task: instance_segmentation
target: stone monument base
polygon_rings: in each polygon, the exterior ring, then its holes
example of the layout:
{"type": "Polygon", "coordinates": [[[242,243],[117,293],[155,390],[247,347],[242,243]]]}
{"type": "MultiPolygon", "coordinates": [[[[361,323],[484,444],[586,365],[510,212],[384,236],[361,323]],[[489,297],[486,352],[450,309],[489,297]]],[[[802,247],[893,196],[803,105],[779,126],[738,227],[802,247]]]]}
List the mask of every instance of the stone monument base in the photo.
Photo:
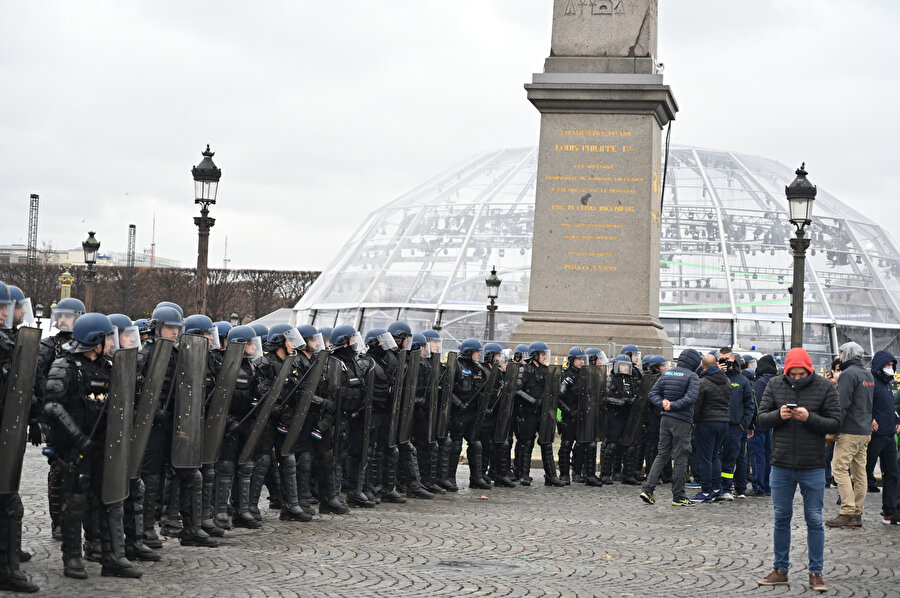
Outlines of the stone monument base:
{"type": "MultiPolygon", "coordinates": [[[[672,357],[672,344],[658,319],[651,316],[613,313],[595,314],[564,312],[530,311],[523,316],[523,321],[511,336],[510,345],[540,341],[546,342],[555,356],[565,356],[572,346],[597,347],[608,353],[610,342],[615,345],[615,354],[619,353],[621,346],[625,344],[636,344],[644,354],[661,354],[668,358],[672,357]]],[[[611,359],[615,355],[608,355],[611,359]]]]}

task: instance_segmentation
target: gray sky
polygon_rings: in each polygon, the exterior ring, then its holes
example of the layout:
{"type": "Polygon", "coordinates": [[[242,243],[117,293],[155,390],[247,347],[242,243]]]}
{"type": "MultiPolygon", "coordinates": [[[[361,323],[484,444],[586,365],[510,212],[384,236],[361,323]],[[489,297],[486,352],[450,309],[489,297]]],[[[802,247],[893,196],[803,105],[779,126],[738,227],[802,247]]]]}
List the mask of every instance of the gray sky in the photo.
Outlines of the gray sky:
{"type": "MultiPolygon", "coordinates": [[[[0,22],[0,244],[26,241],[29,193],[41,194],[39,240],[60,248],[77,247],[92,227],[105,251],[125,251],[128,223],[137,224],[137,251],[150,245],[152,214],[157,213],[157,254],[195,264],[197,239],[190,170],[208,142],[223,173],[210,248],[210,266],[221,267],[226,233],[231,267],[324,269],[369,212],[471,155],[487,150],[538,144],[539,113],[527,102],[523,84],[542,68],[550,46],[551,0],[373,0],[363,3],[288,1],[256,2],[113,1],[3,2],[0,22]]],[[[806,160],[811,180],[900,236],[900,219],[886,209],[897,177],[892,162],[899,128],[891,105],[900,91],[894,54],[900,10],[897,0],[763,0],[751,3],[714,0],[660,0],[659,58],[680,107],[671,141],[757,154],[794,166],[806,160]]]]}

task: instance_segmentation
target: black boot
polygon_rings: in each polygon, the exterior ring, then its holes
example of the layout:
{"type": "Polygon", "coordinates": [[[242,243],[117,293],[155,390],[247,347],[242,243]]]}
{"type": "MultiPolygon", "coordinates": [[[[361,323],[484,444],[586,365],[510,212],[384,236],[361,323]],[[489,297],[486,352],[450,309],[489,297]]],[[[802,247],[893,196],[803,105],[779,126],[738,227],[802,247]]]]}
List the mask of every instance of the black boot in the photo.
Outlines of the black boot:
{"type": "Polygon", "coordinates": [[[62,540],[62,508],[64,497],[64,492],[62,468],[62,463],[58,457],[51,463],[48,475],[48,493],[49,511],[52,529],[51,533],[54,540],[62,540]]]}
{"type": "Polygon", "coordinates": [[[623,483],[629,485],[639,485],[643,482],[642,467],[642,460],[643,454],[636,445],[635,445],[630,447],[625,451],[623,467],[623,483]]]}
{"type": "Polygon", "coordinates": [[[303,511],[310,515],[314,515],[315,511],[311,503],[312,494],[311,490],[312,468],[313,456],[311,452],[302,452],[295,455],[296,465],[296,476],[298,492],[298,504],[303,511]]]}
{"type": "Polygon", "coordinates": [[[494,481],[495,486],[502,487],[514,487],[516,485],[509,475],[510,465],[510,452],[507,443],[500,445],[495,445],[493,460],[495,465],[495,469],[498,473],[494,481]]]}
{"type": "Polygon", "coordinates": [[[102,543],[102,561],[101,576],[108,577],[138,578],[142,577],[142,571],[134,566],[125,556],[125,541],[123,520],[124,510],[122,501],[103,507],[105,512],[101,516],[106,517],[106,526],[110,541],[102,543]]]}
{"type": "Polygon", "coordinates": [[[440,485],[449,492],[457,492],[458,488],[456,481],[456,473],[462,449],[462,439],[448,439],[443,444],[441,448],[441,461],[440,465],[443,476],[440,485]]]}
{"type": "Polygon", "coordinates": [[[408,442],[404,445],[404,449],[401,453],[400,456],[404,473],[408,481],[407,486],[407,496],[422,499],[433,499],[434,495],[422,484],[422,477],[419,468],[418,452],[412,444],[408,442]]]}
{"type": "Polygon", "coordinates": [[[521,482],[522,457],[522,449],[521,442],[517,440],[514,446],[514,453],[511,479],[515,482],[521,482]]]}
{"type": "Polygon", "coordinates": [[[603,442],[601,450],[600,465],[600,479],[603,484],[612,484],[613,461],[615,453],[615,445],[611,444],[607,442],[603,442]]]}
{"type": "Polygon", "coordinates": [[[249,462],[239,466],[237,473],[237,508],[232,517],[232,524],[236,527],[242,527],[250,529],[258,529],[262,527],[262,523],[255,518],[250,510],[251,490],[251,480],[254,468],[254,462],[249,462]]]}
{"type": "Polygon", "coordinates": [[[214,491],[213,501],[214,519],[215,525],[221,529],[226,530],[230,530],[232,526],[230,517],[228,513],[229,500],[229,496],[234,480],[234,462],[228,461],[218,461],[215,466],[214,491]]]}
{"type": "Polygon", "coordinates": [[[265,481],[265,486],[268,491],[268,498],[269,508],[273,510],[280,510],[284,503],[283,493],[281,485],[282,478],[281,471],[281,463],[277,457],[272,457],[271,463],[265,481]]]}
{"type": "Polygon", "coordinates": [[[587,486],[598,487],[604,484],[596,475],[596,469],[597,447],[596,443],[591,443],[583,447],[582,452],[584,461],[583,465],[584,477],[584,482],[587,486]]]}
{"type": "MultiPolygon", "coordinates": [[[[585,483],[586,475],[585,468],[586,456],[584,443],[576,443],[573,450],[572,467],[572,483],[585,483]]],[[[562,462],[560,462],[560,467],[562,467],[562,462]]]]}
{"type": "Polygon", "coordinates": [[[82,531],[83,519],[87,509],[88,497],[83,493],[70,493],[66,498],[63,508],[62,533],[63,531],[62,550],[65,577],[77,579],[88,579],[82,554],[82,531]]]}
{"type": "Polygon", "coordinates": [[[294,454],[289,455],[281,458],[279,470],[280,477],[279,486],[281,494],[280,520],[293,521],[307,522],[312,520],[312,514],[306,512],[300,507],[298,495],[297,474],[296,460],[294,454]]]}
{"type": "Polygon", "coordinates": [[[203,502],[202,493],[203,479],[200,470],[193,470],[189,476],[183,478],[184,482],[180,485],[180,490],[183,495],[181,503],[181,512],[184,523],[184,528],[180,538],[181,546],[193,546],[211,548],[218,547],[218,542],[202,529],[203,514],[202,510],[203,502]]]}
{"type": "Polygon", "coordinates": [[[200,471],[202,479],[202,494],[201,527],[207,534],[213,537],[224,537],[224,530],[216,525],[214,519],[214,509],[213,505],[215,481],[215,470],[213,464],[207,464],[202,467],[200,471]]]}
{"type": "Polygon", "coordinates": [[[558,454],[559,472],[559,478],[563,483],[565,485],[570,485],[571,479],[569,474],[570,468],[570,461],[574,442],[562,440],[558,454]]]}
{"type": "Polygon", "coordinates": [[[540,444],[542,461],[545,474],[544,486],[548,486],[561,487],[565,485],[556,474],[556,465],[554,459],[552,444],[540,444]]]}
{"type": "Polygon", "coordinates": [[[382,460],[371,444],[363,450],[367,450],[367,465],[364,472],[364,478],[363,493],[369,501],[379,505],[381,501],[379,494],[382,483],[382,460]]]}
{"type": "Polygon", "coordinates": [[[334,454],[330,451],[325,451],[320,454],[320,467],[317,477],[320,495],[319,500],[319,514],[331,513],[339,515],[343,515],[349,513],[349,507],[345,505],[337,497],[337,490],[334,472],[334,454]]]}
{"type": "Polygon", "coordinates": [[[440,470],[440,458],[439,443],[436,441],[425,445],[428,449],[420,453],[423,459],[420,463],[420,470],[422,470],[422,463],[426,463],[423,474],[423,484],[430,493],[443,495],[448,491],[439,484],[441,479],[440,470]]]}
{"type": "Polygon", "coordinates": [[[161,560],[161,556],[145,544],[143,540],[143,531],[144,527],[143,518],[144,487],[141,479],[137,478],[130,481],[128,503],[130,520],[125,520],[128,525],[124,525],[125,537],[125,556],[130,560],[138,560],[151,562],[161,560]]]}
{"type": "Polygon", "coordinates": [[[532,482],[532,479],[530,475],[531,463],[531,458],[533,450],[533,439],[522,444],[520,457],[521,461],[520,476],[520,484],[523,486],[530,486],[532,482]]]}
{"type": "Polygon", "coordinates": [[[37,592],[39,589],[37,585],[31,582],[19,567],[22,552],[21,548],[23,507],[18,493],[12,493],[5,496],[3,509],[7,518],[6,525],[7,538],[5,542],[7,550],[4,561],[0,563],[0,590],[28,593],[37,592]]]}
{"type": "Polygon", "coordinates": [[[467,455],[470,474],[469,487],[473,489],[490,489],[491,485],[487,483],[481,478],[483,449],[481,442],[476,440],[476,441],[468,443],[467,450],[467,455]]]}
{"type": "Polygon", "coordinates": [[[162,542],[155,530],[155,520],[156,506],[160,490],[160,478],[159,474],[149,474],[142,477],[144,485],[143,526],[144,526],[143,537],[143,541],[145,545],[152,549],[158,549],[162,548],[162,542]]]}
{"type": "Polygon", "coordinates": [[[255,519],[261,522],[262,518],[258,504],[268,471],[271,464],[271,456],[268,454],[263,454],[258,457],[254,464],[254,469],[251,475],[250,511],[255,519]]]}
{"type": "Polygon", "coordinates": [[[181,520],[179,509],[179,504],[181,497],[181,489],[179,479],[174,475],[174,471],[169,467],[166,474],[162,495],[163,509],[162,517],[160,519],[160,532],[163,536],[177,538],[179,538],[185,524],[181,520]]]}
{"type": "Polygon", "coordinates": [[[399,451],[396,446],[392,449],[387,449],[385,456],[385,464],[384,487],[381,497],[384,502],[396,503],[401,504],[407,501],[397,490],[396,485],[398,469],[399,451]]]}

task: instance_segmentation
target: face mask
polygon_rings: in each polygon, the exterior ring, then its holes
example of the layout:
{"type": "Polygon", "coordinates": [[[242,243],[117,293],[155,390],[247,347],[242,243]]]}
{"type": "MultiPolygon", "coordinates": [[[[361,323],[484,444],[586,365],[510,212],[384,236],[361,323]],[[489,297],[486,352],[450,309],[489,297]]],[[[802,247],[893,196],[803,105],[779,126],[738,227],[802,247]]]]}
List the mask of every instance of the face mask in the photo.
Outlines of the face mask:
{"type": "Polygon", "coordinates": [[[883,371],[887,376],[892,377],[894,376],[894,370],[892,366],[888,366],[883,369],[883,371]]]}

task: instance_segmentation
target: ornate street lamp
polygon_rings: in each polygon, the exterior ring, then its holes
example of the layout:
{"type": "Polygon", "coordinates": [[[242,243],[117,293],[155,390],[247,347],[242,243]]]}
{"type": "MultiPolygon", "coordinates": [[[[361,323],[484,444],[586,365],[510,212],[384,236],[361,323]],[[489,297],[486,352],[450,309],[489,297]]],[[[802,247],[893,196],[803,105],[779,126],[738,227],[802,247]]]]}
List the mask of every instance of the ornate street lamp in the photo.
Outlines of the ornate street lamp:
{"type": "Polygon", "coordinates": [[[230,323],[232,327],[235,327],[239,325],[240,321],[240,315],[235,312],[233,312],[230,317],[230,323]]]}
{"type": "Polygon", "coordinates": [[[801,347],[803,342],[804,314],[805,258],[806,251],[810,243],[810,239],[806,238],[805,227],[811,224],[812,210],[817,191],[816,186],[806,179],[805,161],[795,173],[796,178],[785,190],[789,210],[790,222],[796,226],[796,236],[790,239],[790,245],[793,251],[793,283],[789,290],[792,296],[791,348],[801,347]]]}
{"type": "Polygon", "coordinates": [[[201,205],[201,216],[194,218],[194,222],[198,229],[198,244],[196,313],[205,314],[207,305],[208,266],[208,247],[209,233],[216,220],[208,216],[210,205],[215,205],[218,186],[222,171],[212,161],[213,154],[208,143],[206,150],[202,153],[203,159],[200,164],[192,168],[195,191],[195,204],[201,205]]]}
{"type": "Polygon", "coordinates": [[[498,297],[500,288],[502,281],[497,275],[495,266],[493,266],[489,277],[485,281],[488,291],[489,304],[487,307],[488,312],[487,321],[486,339],[493,341],[495,334],[495,315],[497,308],[495,301],[498,297]]]}
{"type": "Polygon", "coordinates": [[[41,329],[42,320],[44,313],[44,306],[39,302],[35,307],[35,314],[37,327],[41,329]]]}
{"type": "Polygon", "coordinates": [[[82,242],[82,246],[84,257],[84,261],[87,265],[87,269],[85,275],[85,307],[88,312],[92,311],[92,297],[95,274],[94,266],[96,262],[97,256],[100,246],[100,242],[94,237],[95,231],[89,231],[89,236],[86,240],[82,242]]]}

